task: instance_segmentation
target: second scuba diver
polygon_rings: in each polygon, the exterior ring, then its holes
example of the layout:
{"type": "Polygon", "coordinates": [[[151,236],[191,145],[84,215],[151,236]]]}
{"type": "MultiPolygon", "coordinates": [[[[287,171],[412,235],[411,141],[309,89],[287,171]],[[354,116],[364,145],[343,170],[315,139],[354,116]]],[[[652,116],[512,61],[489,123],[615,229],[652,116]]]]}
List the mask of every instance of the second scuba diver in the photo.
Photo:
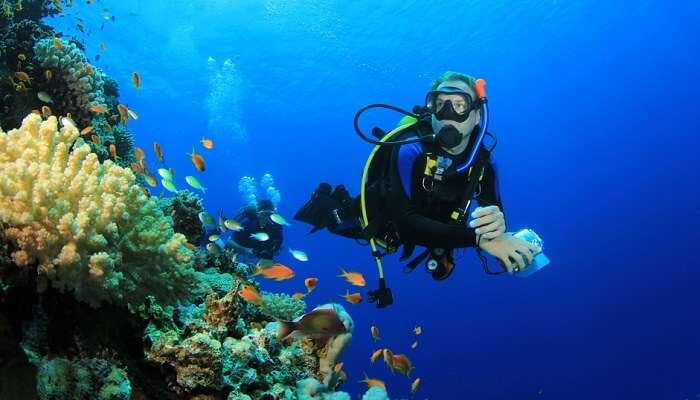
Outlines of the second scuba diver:
{"type": "Polygon", "coordinates": [[[243,254],[249,254],[262,259],[271,259],[279,253],[283,242],[283,227],[271,220],[271,216],[276,212],[274,205],[269,199],[257,200],[257,204],[252,204],[242,208],[239,212],[233,219],[240,223],[242,229],[233,233],[230,240],[227,245],[231,246],[243,254]]]}
{"type": "Polygon", "coordinates": [[[407,264],[408,271],[427,259],[426,268],[437,281],[449,278],[455,267],[452,251],[458,248],[474,247],[484,263],[484,269],[489,273],[482,250],[496,258],[507,273],[517,272],[532,262],[533,255],[542,250],[538,246],[506,232],[506,223],[498,187],[497,171],[491,148],[487,148],[482,141],[484,136],[496,137],[486,131],[487,118],[481,130],[482,112],[487,114],[485,90],[470,76],[455,72],[446,72],[436,80],[427,94],[424,107],[414,107],[414,113],[408,113],[391,106],[377,105],[398,111],[406,115],[397,129],[388,134],[376,128],[373,134],[382,141],[369,139],[360,132],[357,122],[362,109],[355,118],[355,128],[363,138],[378,145],[373,161],[368,163],[363,179],[363,193],[354,199],[341,184],[332,189],[328,183],[321,183],[311,198],[295,215],[295,219],[314,225],[312,231],[326,228],[333,233],[356,239],[375,240],[387,253],[378,252],[372,242],[373,253],[380,267],[380,284],[384,285],[379,258],[403,245],[402,259],[408,259],[417,245],[427,249],[407,264]],[[472,198],[480,205],[468,215],[472,198]]]}

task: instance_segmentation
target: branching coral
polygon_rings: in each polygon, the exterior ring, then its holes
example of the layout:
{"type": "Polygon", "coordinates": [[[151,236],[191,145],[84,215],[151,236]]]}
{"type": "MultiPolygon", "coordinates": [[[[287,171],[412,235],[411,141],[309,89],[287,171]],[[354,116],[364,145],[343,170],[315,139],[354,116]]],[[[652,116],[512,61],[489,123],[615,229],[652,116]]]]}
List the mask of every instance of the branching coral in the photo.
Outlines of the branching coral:
{"type": "Polygon", "coordinates": [[[131,386],[125,371],[103,360],[97,359],[82,359],[74,362],[61,358],[56,358],[41,363],[37,378],[38,397],[42,400],[58,399],[95,400],[127,400],[131,398],[131,386]]]}
{"type": "Polygon", "coordinates": [[[53,98],[55,103],[53,108],[58,112],[64,115],[71,113],[73,120],[80,126],[88,126],[92,117],[89,105],[96,104],[105,104],[104,89],[104,74],[89,63],[82,51],[75,43],[56,39],[45,38],[36,42],[34,48],[35,60],[42,69],[48,69],[52,71],[53,77],[46,87],[46,91],[53,98]]]}
{"type": "Polygon", "coordinates": [[[159,204],[163,209],[165,214],[173,217],[175,231],[183,234],[191,244],[199,245],[202,241],[204,236],[204,229],[202,223],[199,219],[198,214],[204,210],[202,198],[196,194],[187,190],[181,190],[173,197],[162,199],[159,204]]]}
{"type": "Polygon", "coordinates": [[[282,293],[277,294],[266,292],[261,293],[265,306],[263,310],[263,313],[273,318],[289,321],[303,314],[307,304],[302,300],[297,300],[286,294],[282,293]]]}
{"type": "Polygon", "coordinates": [[[119,167],[110,161],[100,164],[87,145],[75,143],[79,136],[77,128],[67,121],[59,132],[56,118],[50,117],[45,121],[32,113],[23,120],[21,128],[5,133],[0,130],[0,222],[7,224],[6,237],[15,242],[19,250],[12,253],[13,261],[22,268],[37,264],[39,276],[61,290],[74,290],[76,298],[96,306],[102,301],[139,305],[150,295],[162,302],[173,302],[188,297],[195,283],[191,252],[185,245],[185,236],[173,232],[172,220],[164,215],[154,200],[147,198],[130,170],[119,167]]]}

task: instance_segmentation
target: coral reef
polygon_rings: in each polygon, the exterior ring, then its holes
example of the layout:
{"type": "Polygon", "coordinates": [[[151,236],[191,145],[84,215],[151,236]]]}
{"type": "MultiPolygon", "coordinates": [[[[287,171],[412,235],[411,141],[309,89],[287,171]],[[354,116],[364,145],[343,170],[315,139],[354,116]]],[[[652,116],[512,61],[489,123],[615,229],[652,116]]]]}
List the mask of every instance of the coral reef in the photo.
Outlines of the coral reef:
{"type": "Polygon", "coordinates": [[[164,214],[169,215],[173,218],[173,227],[175,231],[184,235],[189,243],[199,245],[204,240],[204,228],[198,216],[200,212],[204,211],[202,198],[198,195],[188,190],[184,189],[177,192],[175,196],[161,199],[158,204],[163,210],[164,214]]]}
{"type": "MultiPolygon", "coordinates": [[[[0,0],[0,76],[12,79],[0,79],[0,399],[24,399],[173,400],[274,399],[350,399],[347,393],[337,392],[346,376],[333,370],[352,338],[352,320],[341,306],[333,304],[348,331],[321,341],[311,337],[281,341],[277,339],[278,319],[289,320],[302,316],[307,304],[288,295],[261,291],[262,307],[243,300],[238,291],[244,283],[261,290],[252,275],[256,267],[227,246],[205,250],[187,244],[203,244],[205,232],[197,215],[203,210],[201,197],[186,190],[164,201],[148,197],[141,176],[136,177],[128,167],[135,161],[133,137],[117,114],[119,95],[118,83],[87,61],[82,43],[39,22],[42,16],[59,14],[74,3],[70,0],[0,0]],[[79,129],[91,127],[90,135],[80,136],[79,129]]],[[[241,76],[229,59],[220,68],[210,59],[211,92],[206,100],[210,128],[244,141],[248,136],[240,123],[241,76]]],[[[271,174],[264,174],[257,185],[253,178],[241,179],[241,194],[257,205],[258,195],[278,205],[281,197],[271,174]]],[[[368,391],[363,399],[387,399],[386,392],[368,391]]]]}
{"type": "Polygon", "coordinates": [[[102,301],[126,304],[141,304],[149,294],[164,302],[173,302],[187,297],[194,283],[191,251],[184,246],[185,236],[173,232],[170,218],[163,215],[155,201],[147,198],[130,170],[119,167],[110,161],[100,164],[87,145],[76,143],[79,136],[77,129],[68,121],[59,132],[56,117],[50,117],[44,122],[40,116],[32,114],[25,118],[20,129],[0,133],[0,222],[10,225],[3,234],[19,248],[12,253],[13,262],[23,268],[36,264],[41,283],[46,284],[45,279],[60,290],[73,290],[77,298],[96,306],[102,301]]]}
{"type": "Polygon", "coordinates": [[[33,109],[41,108],[41,103],[37,97],[36,82],[43,82],[42,71],[33,61],[34,53],[33,49],[35,41],[54,36],[51,28],[41,23],[29,20],[22,20],[11,24],[5,29],[0,29],[0,76],[4,77],[0,81],[0,126],[7,127],[18,126],[25,115],[33,109]],[[25,83],[20,85],[14,74],[21,71],[27,73],[33,85],[25,83]],[[5,77],[14,77],[9,80],[5,77]]]}
{"type": "Polygon", "coordinates": [[[57,38],[47,38],[37,41],[34,47],[35,59],[41,69],[52,71],[52,77],[43,87],[44,91],[54,100],[53,107],[54,111],[66,115],[70,113],[71,117],[78,125],[82,127],[91,125],[91,121],[93,114],[90,109],[90,105],[104,105],[106,101],[104,93],[104,74],[89,63],[78,46],[72,41],[63,41],[57,38]]]}
{"type": "Polygon", "coordinates": [[[117,367],[104,360],[96,359],[82,359],[77,361],[72,361],[62,358],[55,358],[41,363],[39,369],[37,380],[37,391],[39,400],[61,399],[90,400],[129,400],[131,396],[131,386],[126,373],[123,369],[117,367]]]}
{"type": "Polygon", "coordinates": [[[275,319],[291,320],[303,314],[307,305],[304,301],[295,299],[288,295],[283,293],[276,294],[262,291],[261,295],[266,306],[263,311],[264,314],[275,319]]]}

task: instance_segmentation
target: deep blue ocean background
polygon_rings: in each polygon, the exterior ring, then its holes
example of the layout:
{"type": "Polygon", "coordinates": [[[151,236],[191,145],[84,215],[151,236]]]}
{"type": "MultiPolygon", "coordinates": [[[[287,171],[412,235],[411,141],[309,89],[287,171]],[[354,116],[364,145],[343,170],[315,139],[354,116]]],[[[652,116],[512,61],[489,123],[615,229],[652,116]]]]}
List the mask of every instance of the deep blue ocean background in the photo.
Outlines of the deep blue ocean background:
{"type": "MultiPolygon", "coordinates": [[[[224,1],[96,1],[90,5],[81,0],[65,16],[48,19],[51,26],[84,40],[90,59],[120,83],[121,100],[141,117],[129,124],[152,169],[157,164],[151,143],[161,142],[168,167],[176,169],[176,185],[185,189],[184,175],[196,175],[208,190],[204,198],[207,211],[232,215],[244,204],[237,187],[240,177],[271,173],[282,194],[280,212],[289,219],[321,181],[346,184],[354,195],[358,191],[362,166],[372,147],[352,133],[354,111],[367,103],[384,102],[409,109],[422,101],[433,79],[447,69],[486,78],[491,110],[491,129],[500,137],[496,153],[508,230],[532,227],[543,237],[551,265],[527,279],[485,276],[472,249],[462,251],[456,272],[447,282],[435,282],[420,269],[405,276],[396,255],[385,260],[387,278],[396,304],[382,311],[367,303],[346,306],[357,324],[353,342],[343,360],[350,381],[341,389],[360,394],[362,373],[385,380],[391,399],[409,398],[412,377],[421,377],[418,399],[694,399],[700,396],[700,272],[698,255],[698,192],[700,5],[697,1],[395,1],[262,0],[224,1]],[[382,363],[369,364],[370,353],[381,346],[410,356],[415,366],[411,379],[390,373],[382,363]],[[186,153],[194,146],[206,159],[207,171],[197,174],[186,153]],[[137,91],[129,82],[132,71],[140,72],[143,87],[137,91]],[[423,326],[417,350],[411,349],[414,325],[423,326]],[[198,143],[202,136],[214,138],[215,148],[207,151],[198,143]],[[374,344],[369,326],[377,324],[382,340],[374,344]],[[85,33],[76,31],[76,15],[84,19],[85,33]]],[[[287,245],[308,252],[311,261],[300,264],[285,249],[278,259],[295,269],[298,277],[286,282],[262,281],[264,291],[302,291],[305,276],[319,277],[319,288],[308,297],[309,308],[328,301],[337,301],[349,286],[336,276],[340,267],[365,273],[371,289],[376,285],[376,270],[367,248],[323,232],[307,236],[308,226],[295,221],[285,232],[287,245]]],[[[373,123],[390,129],[401,116],[379,111],[366,117],[367,130],[373,123]]]]}

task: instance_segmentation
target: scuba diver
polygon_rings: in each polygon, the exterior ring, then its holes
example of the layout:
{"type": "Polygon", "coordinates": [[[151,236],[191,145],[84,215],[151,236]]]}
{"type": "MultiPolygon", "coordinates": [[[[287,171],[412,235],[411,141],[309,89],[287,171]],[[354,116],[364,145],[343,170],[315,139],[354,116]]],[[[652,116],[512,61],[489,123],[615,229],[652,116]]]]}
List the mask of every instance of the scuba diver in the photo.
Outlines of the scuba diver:
{"type": "Polygon", "coordinates": [[[490,274],[483,251],[496,258],[507,273],[517,272],[532,262],[534,253],[540,250],[538,246],[506,232],[506,223],[498,186],[496,165],[492,153],[496,143],[496,137],[487,131],[488,113],[485,82],[457,72],[446,72],[435,81],[426,96],[424,106],[416,106],[411,113],[389,105],[375,104],[364,107],[355,115],[355,131],[365,140],[376,145],[369,158],[363,172],[360,195],[353,198],[342,184],[333,188],[327,183],[321,183],[310,199],[293,217],[314,227],[310,233],[325,228],[335,234],[355,239],[368,241],[379,270],[380,289],[369,293],[371,302],[377,302],[377,307],[384,307],[393,301],[384,281],[381,258],[403,246],[401,260],[407,260],[418,245],[426,249],[406,265],[405,271],[409,272],[422,262],[435,280],[446,280],[455,269],[453,249],[475,247],[486,272],[490,274]],[[372,132],[374,139],[367,136],[360,130],[358,122],[361,114],[368,109],[377,107],[390,109],[405,115],[397,128],[388,133],[375,127],[372,132]],[[494,144],[488,149],[483,142],[485,136],[492,137],[494,144]],[[472,199],[480,205],[469,214],[472,199]]]}
{"type": "Polygon", "coordinates": [[[234,231],[228,244],[241,253],[252,255],[259,258],[267,259],[271,259],[279,253],[283,242],[282,225],[278,224],[271,220],[270,216],[276,212],[274,205],[269,199],[257,200],[257,205],[253,204],[243,207],[233,219],[240,223],[242,229],[234,231]]]}

